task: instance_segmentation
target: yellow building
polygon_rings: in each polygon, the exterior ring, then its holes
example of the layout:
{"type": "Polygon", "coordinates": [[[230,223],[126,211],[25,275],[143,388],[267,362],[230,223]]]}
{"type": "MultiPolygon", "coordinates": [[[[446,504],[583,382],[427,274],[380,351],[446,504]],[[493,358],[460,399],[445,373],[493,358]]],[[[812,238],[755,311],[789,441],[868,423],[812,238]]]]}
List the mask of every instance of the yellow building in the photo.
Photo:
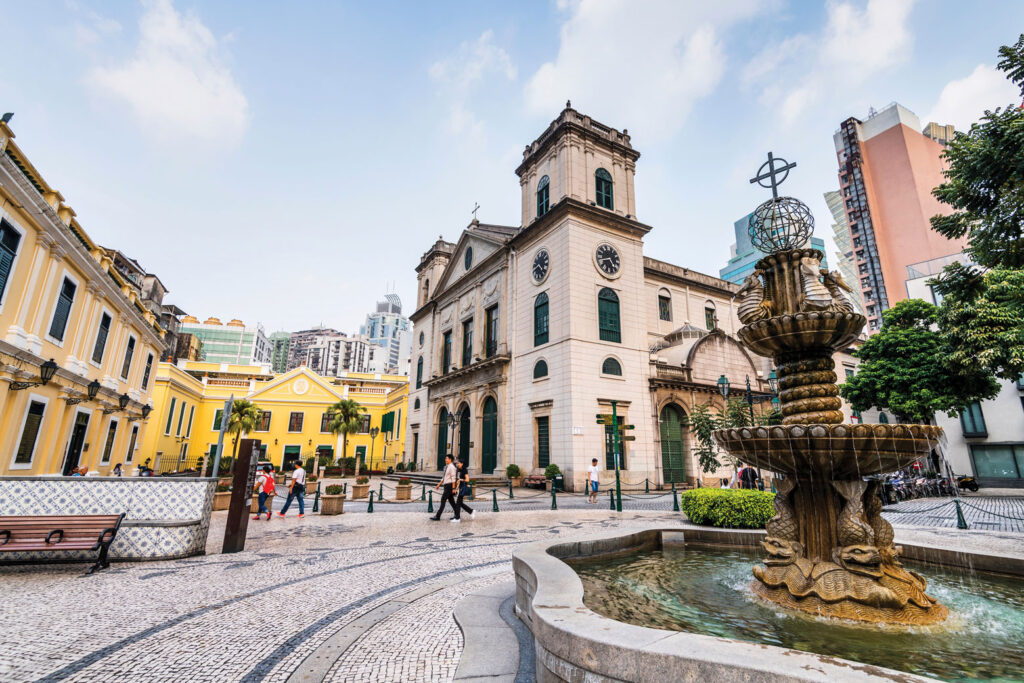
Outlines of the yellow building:
{"type": "Polygon", "coordinates": [[[49,186],[13,140],[14,136],[6,121],[0,121],[0,475],[66,474],[79,465],[106,475],[117,463],[132,465],[144,436],[156,361],[164,348],[162,331],[153,314],[140,303],[138,289],[117,273],[107,252],[90,239],[59,192],[49,186]]]}
{"type": "MultiPolygon", "coordinates": [[[[265,458],[279,468],[286,462],[321,454],[336,460],[341,456],[342,438],[329,433],[329,407],[341,399],[353,399],[366,409],[360,433],[348,436],[346,457],[361,457],[364,463],[376,469],[386,469],[402,459],[404,451],[404,436],[402,425],[408,397],[408,376],[349,373],[338,378],[320,376],[304,366],[274,377],[267,366],[235,365],[202,362],[180,361],[177,365],[160,362],[155,377],[153,424],[142,445],[142,458],[150,458],[157,473],[195,468],[201,457],[205,463],[216,453],[219,424],[225,400],[231,396],[251,401],[263,411],[263,423],[247,436],[261,440],[265,458]]],[[[232,438],[225,435],[224,456],[232,455],[232,438]]]]}

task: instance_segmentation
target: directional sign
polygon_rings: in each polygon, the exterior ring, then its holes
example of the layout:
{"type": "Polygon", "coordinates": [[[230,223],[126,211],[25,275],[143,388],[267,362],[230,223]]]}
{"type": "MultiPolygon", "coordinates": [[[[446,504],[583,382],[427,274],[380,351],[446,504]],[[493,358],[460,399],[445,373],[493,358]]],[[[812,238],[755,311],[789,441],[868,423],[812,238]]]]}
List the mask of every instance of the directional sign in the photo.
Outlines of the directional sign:
{"type": "Polygon", "coordinates": [[[620,429],[626,430],[630,430],[635,429],[635,425],[620,425],[620,429]]]}
{"type": "Polygon", "coordinates": [[[636,437],[631,435],[626,435],[619,438],[624,441],[632,441],[636,439],[636,437]]]}

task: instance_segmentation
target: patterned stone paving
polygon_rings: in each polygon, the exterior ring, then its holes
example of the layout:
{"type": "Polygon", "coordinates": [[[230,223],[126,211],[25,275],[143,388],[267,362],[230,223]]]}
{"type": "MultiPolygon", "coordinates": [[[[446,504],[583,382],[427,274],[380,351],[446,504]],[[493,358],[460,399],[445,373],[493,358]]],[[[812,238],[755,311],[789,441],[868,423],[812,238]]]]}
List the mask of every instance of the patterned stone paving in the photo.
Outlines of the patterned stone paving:
{"type": "MultiPolygon", "coordinates": [[[[92,576],[83,576],[86,565],[2,567],[0,680],[95,681],[299,681],[308,657],[340,637],[349,638],[324,670],[331,681],[447,681],[453,678],[462,650],[462,636],[451,615],[456,600],[477,588],[511,577],[510,553],[523,543],[559,536],[568,537],[607,529],[684,525],[681,515],[670,511],[672,497],[646,499],[642,504],[666,506],[661,510],[628,509],[620,514],[567,497],[557,511],[504,507],[498,514],[479,504],[477,517],[458,525],[428,520],[421,503],[381,506],[388,514],[349,513],[335,518],[314,514],[251,523],[246,552],[218,555],[226,514],[215,512],[206,556],[159,563],[121,563],[92,576]]],[[[913,510],[943,503],[940,498],[904,502],[890,517],[896,525],[913,522],[932,529],[898,529],[897,540],[927,533],[966,548],[1022,549],[1024,535],[944,528],[943,519],[930,520],[937,513],[913,510]]],[[[1018,511],[1021,502],[996,499],[993,505],[1009,514],[1018,511]]],[[[975,497],[967,502],[987,509],[992,500],[975,497]]]]}

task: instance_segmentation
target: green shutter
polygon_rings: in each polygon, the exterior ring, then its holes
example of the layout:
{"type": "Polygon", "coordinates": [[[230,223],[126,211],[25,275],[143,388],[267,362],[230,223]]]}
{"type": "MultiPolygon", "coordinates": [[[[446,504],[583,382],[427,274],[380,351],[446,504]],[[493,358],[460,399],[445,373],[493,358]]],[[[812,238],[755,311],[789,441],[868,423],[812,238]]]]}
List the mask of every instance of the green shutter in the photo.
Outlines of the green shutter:
{"type": "Polygon", "coordinates": [[[618,298],[614,291],[608,288],[603,288],[599,294],[599,302],[599,335],[601,340],[621,343],[619,308],[618,298]]]}
{"type": "Polygon", "coordinates": [[[32,401],[24,422],[21,439],[15,458],[15,464],[26,465],[31,463],[36,442],[45,410],[45,404],[37,401],[32,401]]]}
{"type": "Polygon", "coordinates": [[[74,298],[76,287],[69,279],[65,278],[62,285],[55,310],[49,333],[50,337],[63,342],[67,324],[74,298]]]}
{"type": "MultiPolygon", "coordinates": [[[[172,397],[171,400],[167,417],[165,428],[165,434],[169,434],[172,426],[173,420],[174,411],[176,403],[176,398],[172,397]]],[[[222,411],[218,411],[218,415],[217,420],[219,420],[219,416],[222,411]]]]}
{"type": "Polygon", "coordinates": [[[111,321],[111,317],[107,314],[103,312],[101,319],[94,347],[94,351],[92,356],[92,360],[97,363],[101,363],[103,356],[109,332],[111,321]]]}
{"type": "Polygon", "coordinates": [[[13,265],[13,263],[21,237],[6,221],[0,222],[0,300],[1,302],[13,265]]]}
{"type": "Polygon", "coordinates": [[[597,205],[609,209],[613,209],[613,196],[612,189],[613,185],[611,176],[604,168],[600,168],[595,172],[596,200],[597,205]]]}
{"type": "Polygon", "coordinates": [[[547,293],[542,293],[535,298],[534,313],[534,327],[535,347],[549,342],[549,305],[547,293]]]}
{"type": "Polygon", "coordinates": [[[549,421],[549,417],[544,416],[536,418],[537,428],[537,442],[538,464],[538,468],[545,468],[550,464],[549,421]]]}

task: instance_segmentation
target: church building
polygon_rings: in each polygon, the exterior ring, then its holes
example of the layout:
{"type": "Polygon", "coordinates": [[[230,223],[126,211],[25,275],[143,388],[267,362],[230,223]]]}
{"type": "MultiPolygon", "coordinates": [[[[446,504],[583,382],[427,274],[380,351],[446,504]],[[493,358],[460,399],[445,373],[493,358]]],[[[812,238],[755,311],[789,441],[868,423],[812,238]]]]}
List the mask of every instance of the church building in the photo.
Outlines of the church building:
{"type": "Polygon", "coordinates": [[[522,194],[521,226],[487,225],[474,219],[454,244],[440,239],[426,251],[416,269],[418,279],[407,424],[406,457],[428,471],[442,468],[445,452],[464,457],[472,473],[503,474],[506,464],[515,463],[527,474],[541,473],[550,462],[559,465],[570,490],[581,490],[592,458],[598,458],[605,483],[615,472],[611,428],[597,423],[597,416],[615,412],[633,427],[621,449],[622,477],[628,482],[693,482],[702,477],[684,421],[695,404],[723,407],[718,380],[724,373],[735,397],[744,396],[748,377],[755,398],[769,399],[770,360],[749,354],[734,337],[739,326],[734,298],[738,285],[645,256],[643,239],[653,227],[638,220],[633,181],[639,153],[632,147],[627,130],[614,130],[568,106],[526,150],[517,170],[522,194]]]}

